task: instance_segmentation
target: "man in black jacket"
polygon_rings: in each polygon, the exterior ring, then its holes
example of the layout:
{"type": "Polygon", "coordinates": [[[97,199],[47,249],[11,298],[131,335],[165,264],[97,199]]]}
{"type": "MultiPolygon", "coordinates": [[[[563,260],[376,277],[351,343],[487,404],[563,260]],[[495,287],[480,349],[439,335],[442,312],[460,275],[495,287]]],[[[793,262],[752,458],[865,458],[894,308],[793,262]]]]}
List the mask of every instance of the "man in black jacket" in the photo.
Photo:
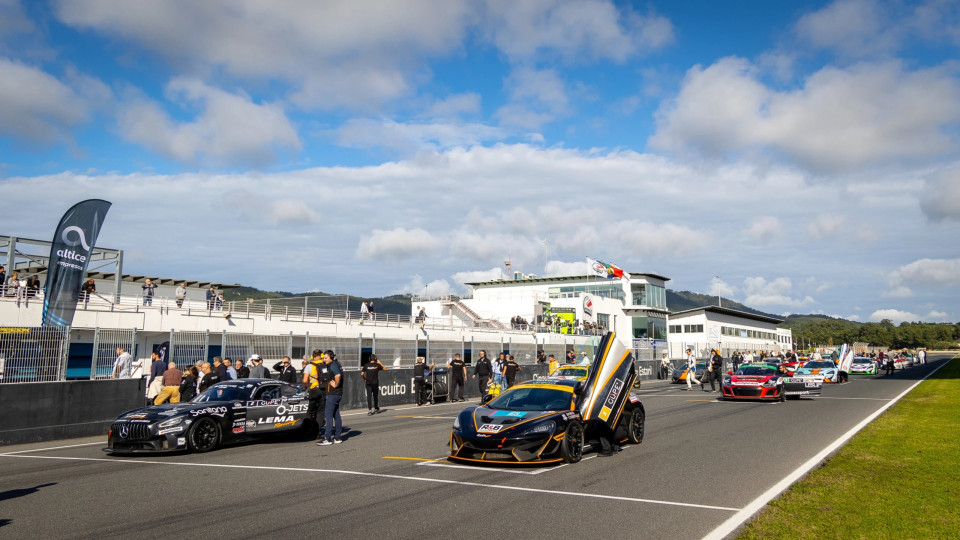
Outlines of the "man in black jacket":
{"type": "Polygon", "coordinates": [[[372,415],[380,412],[379,405],[379,396],[380,392],[379,385],[379,372],[385,369],[382,363],[379,362],[376,354],[371,354],[369,360],[361,369],[361,376],[364,381],[368,408],[368,415],[372,415]]]}
{"type": "Polygon", "coordinates": [[[250,378],[250,368],[244,365],[242,359],[237,359],[235,362],[235,369],[238,375],[237,378],[240,379],[250,378]]]}
{"type": "Polygon", "coordinates": [[[480,350],[480,357],[474,368],[473,378],[478,379],[481,401],[487,392],[487,387],[491,375],[493,371],[492,363],[486,355],[486,350],[480,350]]]}
{"type": "Polygon", "coordinates": [[[455,354],[453,359],[449,362],[448,366],[450,369],[450,385],[449,394],[451,403],[454,399],[457,389],[459,389],[459,396],[458,401],[464,402],[464,388],[466,376],[466,367],[459,354],[455,354]]]}
{"type": "Polygon", "coordinates": [[[515,361],[514,355],[508,355],[507,361],[504,365],[503,372],[503,376],[506,381],[507,388],[513,387],[517,373],[521,370],[520,366],[515,361]]]}
{"type": "Polygon", "coordinates": [[[296,384],[297,382],[298,374],[296,368],[292,366],[290,357],[284,356],[281,362],[276,363],[273,367],[274,370],[279,372],[278,380],[292,384],[296,384]]]}
{"type": "Polygon", "coordinates": [[[198,389],[199,393],[203,392],[211,386],[221,381],[217,373],[212,370],[209,362],[204,362],[201,366],[201,370],[203,374],[198,389]]]}
{"type": "MultiPolygon", "coordinates": [[[[706,373],[704,378],[708,378],[710,383],[712,392],[717,392],[716,385],[720,385],[720,373],[722,369],[723,359],[720,353],[719,349],[715,349],[706,373]]],[[[703,390],[703,383],[705,382],[701,380],[701,387],[703,390]]]]}

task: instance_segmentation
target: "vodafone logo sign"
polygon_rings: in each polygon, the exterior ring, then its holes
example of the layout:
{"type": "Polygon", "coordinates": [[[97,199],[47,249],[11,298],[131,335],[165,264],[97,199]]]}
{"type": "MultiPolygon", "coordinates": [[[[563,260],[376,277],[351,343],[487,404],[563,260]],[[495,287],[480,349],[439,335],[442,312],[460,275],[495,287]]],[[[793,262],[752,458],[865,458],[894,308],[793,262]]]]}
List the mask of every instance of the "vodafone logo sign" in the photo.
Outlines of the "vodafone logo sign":
{"type": "Polygon", "coordinates": [[[583,310],[586,315],[591,316],[593,315],[593,305],[592,298],[588,295],[584,295],[583,300],[583,310]]]}

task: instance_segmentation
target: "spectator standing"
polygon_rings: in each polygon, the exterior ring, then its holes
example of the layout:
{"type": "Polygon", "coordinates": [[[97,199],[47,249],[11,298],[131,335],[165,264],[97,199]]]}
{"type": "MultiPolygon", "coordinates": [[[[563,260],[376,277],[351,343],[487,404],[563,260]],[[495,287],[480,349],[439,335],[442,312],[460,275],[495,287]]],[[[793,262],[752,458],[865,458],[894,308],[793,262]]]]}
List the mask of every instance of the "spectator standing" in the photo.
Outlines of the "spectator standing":
{"type": "Polygon", "coordinates": [[[249,377],[257,379],[267,379],[271,378],[268,367],[263,365],[263,360],[258,354],[254,354],[248,359],[253,365],[253,367],[249,369],[249,377]]]}
{"type": "Polygon", "coordinates": [[[176,304],[178,308],[182,308],[186,295],[186,283],[181,283],[175,290],[175,298],[176,304]]]}
{"type": "Polygon", "coordinates": [[[308,387],[308,417],[317,422],[319,426],[323,426],[322,421],[323,415],[319,412],[325,408],[326,390],[323,384],[322,373],[324,369],[322,354],[318,349],[313,351],[311,362],[304,367],[302,381],[308,387]]]}
{"type": "Polygon", "coordinates": [[[368,415],[372,415],[380,412],[379,403],[379,396],[380,392],[379,385],[379,372],[385,369],[382,363],[380,363],[375,353],[371,354],[369,360],[363,367],[361,371],[361,376],[365,384],[365,390],[368,408],[368,415]]]}
{"type": "Polygon", "coordinates": [[[431,364],[428,366],[425,362],[425,358],[421,356],[422,357],[417,357],[414,367],[414,384],[417,400],[417,406],[421,406],[424,400],[426,371],[434,369],[435,364],[431,364]]]}
{"type": "Polygon", "coordinates": [[[537,353],[537,359],[536,363],[539,364],[543,364],[547,362],[547,357],[543,349],[539,349],[537,353]]]}
{"type": "Polygon", "coordinates": [[[155,292],[156,285],[150,280],[152,279],[147,278],[142,286],[143,306],[152,306],[152,302],[155,292]]]}
{"type": "Polygon", "coordinates": [[[20,305],[21,296],[23,292],[20,281],[19,275],[17,272],[13,272],[10,277],[7,281],[7,291],[13,295],[16,299],[17,306],[19,307],[20,305]]]}
{"type": "Polygon", "coordinates": [[[368,318],[375,321],[376,320],[374,307],[373,302],[372,300],[368,302],[368,318]]]}
{"type": "Polygon", "coordinates": [[[215,299],[214,300],[214,309],[217,311],[221,311],[224,301],[223,293],[222,292],[217,294],[215,299]]]}
{"type": "Polygon", "coordinates": [[[662,353],[662,355],[659,372],[659,378],[666,380],[670,377],[670,362],[667,353],[662,353]]]}
{"type": "Polygon", "coordinates": [[[132,357],[123,346],[116,348],[117,357],[115,360],[113,367],[112,378],[117,379],[126,378],[130,378],[131,374],[132,357]]]}
{"type": "Polygon", "coordinates": [[[334,362],[335,355],[333,351],[328,350],[323,353],[323,361],[326,367],[321,369],[323,383],[327,391],[325,407],[325,435],[324,440],[317,443],[319,446],[323,446],[341,443],[342,423],[340,412],[340,403],[343,396],[342,381],[342,372],[338,363],[334,362]]]}
{"type": "MultiPolygon", "coordinates": [[[[717,385],[720,385],[720,374],[722,370],[723,359],[719,349],[716,349],[712,356],[708,367],[708,371],[706,375],[709,379],[711,387],[711,392],[718,392],[717,385]]],[[[703,380],[700,384],[703,390],[703,380]]]]}
{"type": "Polygon", "coordinates": [[[508,389],[514,385],[517,373],[522,370],[520,367],[515,361],[514,355],[509,355],[507,361],[504,365],[503,371],[503,375],[508,389]]]}
{"type": "Polygon", "coordinates": [[[421,307],[420,307],[418,315],[419,324],[420,330],[424,329],[425,323],[425,321],[427,317],[425,310],[425,308],[421,307]]]}
{"type": "Polygon", "coordinates": [[[181,401],[188,402],[192,400],[197,394],[197,388],[199,377],[199,369],[195,366],[189,366],[184,374],[180,387],[180,397],[181,401]]]}
{"type": "Polygon", "coordinates": [[[221,357],[215,356],[213,362],[213,370],[217,375],[220,381],[227,381],[227,373],[226,366],[224,366],[221,357]]]}
{"type": "Polygon", "coordinates": [[[207,307],[208,311],[212,311],[214,308],[217,296],[217,293],[213,284],[211,284],[209,288],[206,292],[206,297],[207,307]]]}
{"type": "Polygon", "coordinates": [[[571,349],[567,351],[566,359],[566,363],[569,364],[574,364],[576,361],[576,355],[572,348],[571,349]]]}
{"type": "Polygon", "coordinates": [[[584,351],[581,351],[580,364],[582,366],[586,366],[590,365],[591,361],[590,359],[584,351]]]}
{"type": "Polygon", "coordinates": [[[367,317],[369,312],[368,311],[368,307],[366,301],[361,301],[360,312],[360,324],[363,324],[364,321],[367,317]]]}
{"type": "MultiPolygon", "coordinates": [[[[222,380],[217,372],[212,369],[209,362],[204,362],[201,366],[201,371],[203,375],[198,386],[198,393],[201,393],[205,391],[210,387],[222,380]]],[[[219,357],[215,357],[215,361],[219,361],[219,357]]]]}
{"type": "Polygon", "coordinates": [[[494,384],[500,386],[502,391],[504,382],[503,377],[503,371],[506,361],[504,352],[500,352],[497,359],[493,363],[493,374],[494,384]]]}
{"type": "Polygon", "coordinates": [[[689,347],[686,351],[687,361],[686,359],[687,367],[686,379],[687,387],[687,391],[692,391],[692,384],[701,384],[702,389],[702,383],[696,379],[696,359],[689,347]]]}
{"type": "Polygon", "coordinates": [[[559,363],[553,354],[549,354],[548,357],[548,369],[549,375],[553,373],[559,368],[559,363]]]}
{"type": "Polygon", "coordinates": [[[168,399],[170,403],[178,403],[181,399],[181,395],[180,388],[183,381],[183,374],[176,366],[175,362],[172,361],[168,363],[167,368],[163,374],[162,379],[163,388],[158,396],[154,399],[154,405],[165,403],[168,399]]]}
{"type": "Polygon", "coordinates": [[[453,401],[455,395],[459,395],[458,402],[464,402],[464,388],[466,376],[466,369],[465,365],[458,352],[448,364],[451,376],[450,400],[453,401]]]}
{"type": "Polygon", "coordinates": [[[95,280],[91,278],[84,283],[81,288],[81,299],[85,304],[89,302],[90,296],[96,292],[95,280]]]}
{"type": "Polygon", "coordinates": [[[487,392],[487,386],[493,370],[491,362],[487,356],[485,350],[481,350],[479,359],[474,367],[473,379],[478,379],[478,383],[481,401],[487,392]]]}
{"type": "Polygon", "coordinates": [[[282,360],[274,365],[273,369],[279,373],[278,380],[292,384],[296,384],[297,380],[297,372],[296,368],[292,366],[290,357],[284,356],[282,360]]]}
{"type": "Polygon", "coordinates": [[[926,350],[921,348],[918,352],[918,360],[920,364],[925,364],[926,362],[926,350]]]}
{"type": "Polygon", "coordinates": [[[895,370],[895,360],[893,356],[888,353],[886,357],[885,371],[885,376],[893,375],[895,370]]]}
{"type": "Polygon", "coordinates": [[[238,374],[236,368],[234,368],[232,358],[226,357],[223,361],[223,365],[226,372],[226,377],[222,380],[234,380],[238,378],[238,374]]]}
{"type": "Polygon", "coordinates": [[[150,377],[148,381],[148,385],[152,383],[154,379],[162,377],[167,368],[167,364],[162,360],[160,358],[157,352],[153,352],[151,356],[150,377]]]}
{"type": "Polygon", "coordinates": [[[237,374],[237,378],[240,379],[251,378],[251,369],[245,365],[241,359],[237,359],[234,363],[234,368],[237,374]]]}

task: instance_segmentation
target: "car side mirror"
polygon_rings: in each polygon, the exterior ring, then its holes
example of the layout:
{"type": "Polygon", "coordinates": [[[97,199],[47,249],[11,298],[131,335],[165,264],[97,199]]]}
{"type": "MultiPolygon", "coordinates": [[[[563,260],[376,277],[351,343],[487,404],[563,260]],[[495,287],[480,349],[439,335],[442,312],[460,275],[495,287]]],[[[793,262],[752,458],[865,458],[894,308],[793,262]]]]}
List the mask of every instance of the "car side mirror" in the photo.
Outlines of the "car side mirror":
{"type": "Polygon", "coordinates": [[[480,403],[484,405],[490,402],[495,396],[491,394],[486,394],[482,399],[480,403]]]}

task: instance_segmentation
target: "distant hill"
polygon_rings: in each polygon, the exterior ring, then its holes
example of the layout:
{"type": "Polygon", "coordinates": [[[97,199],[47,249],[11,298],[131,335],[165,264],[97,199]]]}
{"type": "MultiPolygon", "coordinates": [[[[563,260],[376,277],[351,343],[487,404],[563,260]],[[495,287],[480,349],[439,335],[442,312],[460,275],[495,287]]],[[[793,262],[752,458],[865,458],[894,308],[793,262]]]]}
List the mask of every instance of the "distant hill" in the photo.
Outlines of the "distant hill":
{"type": "MultiPolygon", "coordinates": [[[[667,288],[666,293],[667,308],[672,313],[708,306],[716,306],[718,303],[717,297],[689,291],[674,291],[667,288]]],[[[722,298],[722,306],[724,307],[758,315],[779,318],[779,316],[754,309],[735,301],[726,298],[722,298]]]]}

